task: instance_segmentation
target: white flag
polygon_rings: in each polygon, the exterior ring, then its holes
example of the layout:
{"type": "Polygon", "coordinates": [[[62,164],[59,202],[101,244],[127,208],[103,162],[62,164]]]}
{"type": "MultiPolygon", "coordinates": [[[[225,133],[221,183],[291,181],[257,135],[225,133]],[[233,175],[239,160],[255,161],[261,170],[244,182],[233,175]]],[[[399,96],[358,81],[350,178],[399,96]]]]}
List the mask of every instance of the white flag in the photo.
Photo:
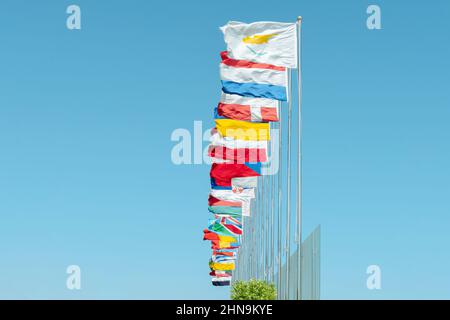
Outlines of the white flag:
{"type": "Polygon", "coordinates": [[[224,39],[227,45],[227,50],[230,58],[241,60],[246,60],[286,67],[291,68],[297,68],[297,32],[296,23],[262,22],[257,22],[248,24],[240,22],[232,21],[220,28],[224,34],[224,39]]]}
{"type": "Polygon", "coordinates": [[[230,190],[212,189],[211,188],[210,195],[220,200],[231,201],[247,201],[251,199],[255,198],[255,196],[254,189],[231,190],[230,190]]]}
{"type": "Polygon", "coordinates": [[[245,189],[252,188],[257,188],[257,177],[235,177],[231,179],[232,187],[232,189],[237,188],[241,188],[245,189]]]}

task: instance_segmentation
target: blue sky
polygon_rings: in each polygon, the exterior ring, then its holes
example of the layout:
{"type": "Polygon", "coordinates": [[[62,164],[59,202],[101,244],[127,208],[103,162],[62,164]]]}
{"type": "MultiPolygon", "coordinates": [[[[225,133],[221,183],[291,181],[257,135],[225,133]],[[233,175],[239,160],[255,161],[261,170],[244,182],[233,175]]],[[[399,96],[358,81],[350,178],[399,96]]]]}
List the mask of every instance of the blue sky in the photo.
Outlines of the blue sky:
{"type": "Polygon", "coordinates": [[[450,3],[436,0],[432,6],[423,1],[279,1],[175,2],[125,1],[2,1],[0,11],[0,298],[76,298],[195,299],[228,298],[228,289],[210,286],[207,263],[210,247],[201,240],[201,231],[207,222],[206,200],[209,186],[207,165],[174,165],[171,161],[171,132],[178,127],[192,130],[194,120],[202,120],[205,128],[212,126],[212,111],[220,92],[218,69],[219,53],[225,47],[218,27],[232,19],[248,22],[261,20],[294,21],[297,15],[303,15],[303,76],[304,230],[307,234],[318,224],[322,225],[322,299],[450,298],[450,256],[448,252],[450,216],[450,146],[450,96],[448,84],[450,46],[448,40],[450,3]],[[82,30],[72,32],[66,28],[66,7],[72,3],[82,7],[82,30]],[[67,265],[78,264],[82,271],[82,291],[70,291],[65,287],[67,265]],[[382,269],[382,290],[372,292],[366,288],[366,268],[375,263],[382,269]],[[382,31],[366,29],[367,5],[379,4],[382,14],[382,31]]]}

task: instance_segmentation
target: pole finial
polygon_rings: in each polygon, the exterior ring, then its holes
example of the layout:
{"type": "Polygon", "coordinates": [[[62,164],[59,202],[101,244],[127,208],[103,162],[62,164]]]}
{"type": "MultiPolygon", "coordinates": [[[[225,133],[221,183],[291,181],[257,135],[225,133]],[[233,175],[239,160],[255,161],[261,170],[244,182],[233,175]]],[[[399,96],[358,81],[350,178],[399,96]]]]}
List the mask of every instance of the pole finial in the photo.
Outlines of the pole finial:
{"type": "Polygon", "coordinates": [[[297,21],[301,21],[302,20],[302,16],[298,16],[297,19],[297,21]]]}

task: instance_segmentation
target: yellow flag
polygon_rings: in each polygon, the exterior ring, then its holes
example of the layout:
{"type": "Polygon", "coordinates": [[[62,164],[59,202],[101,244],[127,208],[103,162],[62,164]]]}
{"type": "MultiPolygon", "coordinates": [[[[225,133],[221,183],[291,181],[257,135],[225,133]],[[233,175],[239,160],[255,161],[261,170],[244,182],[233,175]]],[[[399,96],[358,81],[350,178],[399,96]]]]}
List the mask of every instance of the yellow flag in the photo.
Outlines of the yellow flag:
{"type": "Polygon", "coordinates": [[[236,140],[245,140],[262,141],[266,141],[270,140],[270,127],[269,123],[259,123],[251,122],[229,119],[215,119],[216,127],[219,133],[224,137],[228,137],[232,138],[236,140]]]}
{"type": "Polygon", "coordinates": [[[220,235],[219,238],[218,245],[220,249],[224,248],[228,248],[229,247],[234,243],[236,242],[236,239],[232,239],[234,240],[230,242],[229,241],[225,241],[221,240],[220,235]]]}
{"type": "Polygon", "coordinates": [[[235,264],[233,263],[218,263],[210,262],[209,265],[212,270],[219,270],[223,271],[234,270],[235,268],[235,264]]]}
{"type": "Polygon", "coordinates": [[[218,235],[220,244],[222,242],[230,243],[237,242],[237,238],[232,236],[224,235],[218,235]]]}

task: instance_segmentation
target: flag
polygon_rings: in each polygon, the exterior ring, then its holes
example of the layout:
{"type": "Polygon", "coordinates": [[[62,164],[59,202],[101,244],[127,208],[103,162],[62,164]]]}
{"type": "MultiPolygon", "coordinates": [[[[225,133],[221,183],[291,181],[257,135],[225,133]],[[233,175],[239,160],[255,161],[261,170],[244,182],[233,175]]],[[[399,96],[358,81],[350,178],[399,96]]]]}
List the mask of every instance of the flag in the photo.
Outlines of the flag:
{"type": "Polygon", "coordinates": [[[212,220],[219,221],[220,219],[221,223],[223,223],[232,224],[240,226],[242,225],[242,220],[239,218],[234,217],[226,215],[216,214],[215,216],[214,214],[214,219],[210,219],[212,220]]]}
{"type": "Polygon", "coordinates": [[[264,140],[260,141],[246,140],[237,139],[221,135],[216,128],[211,130],[210,145],[217,146],[222,146],[226,148],[233,149],[246,149],[244,148],[251,149],[268,149],[268,142],[264,140]]]}
{"type": "Polygon", "coordinates": [[[214,270],[210,272],[209,275],[215,277],[231,277],[232,275],[232,271],[226,271],[214,270]]]}
{"type": "Polygon", "coordinates": [[[230,235],[222,235],[210,230],[206,229],[202,232],[204,232],[204,236],[203,240],[212,240],[224,242],[234,243],[239,241],[238,236],[236,236],[231,233],[228,234],[230,235]]]}
{"type": "MultiPolygon", "coordinates": [[[[248,148],[232,149],[220,146],[214,146],[210,145],[208,149],[208,155],[213,158],[218,159],[225,160],[229,160],[225,163],[234,163],[257,162],[268,162],[267,149],[250,149],[248,148]]],[[[214,163],[219,163],[218,161],[214,161],[214,163]]]]}
{"type": "Polygon", "coordinates": [[[221,53],[222,60],[220,64],[220,73],[222,85],[222,91],[229,94],[236,94],[247,97],[256,97],[274,99],[283,101],[287,101],[287,73],[286,68],[269,64],[259,63],[243,60],[236,60],[229,58],[226,51],[221,53]]]}
{"type": "Polygon", "coordinates": [[[223,255],[232,256],[236,255],[236,250],[234,249],[215,249],[217,250],[213,250],[213,254],[218,255],[223,255]]]}
{"type": "Polygon", "coordinates": [[[221,249],[236,249],[240,247],[240,243],[238,242],[228,242],[217,240],[212,240],[211,242],[212,246],[210,247],[214,250],[221,249]]]}
{"type": "Polygon", "coordinates": [[[221,234],[221,233],[230,235],[237,236],[242,234],[242,223],[237,219],[231,216],[223,216],[215,215],[216,219],[211,219],[209,224],[208,229],[209,230],[213,231],[219,234],[221,234]]]}
{"type": "Polygon", "coordinates": [[[213,270],[220,270],[222,271],[233,270],[235,269],[235,265],[234,262],[226,263],[218,263],[211,261],[210,260],[209,265],[210,269],[213,270]]]}
{"type": "Polygon", "coordinates": [[[213,189],[210,191],[210,195],[217,199],[229,201],[249,201],[255,197],[254,189],[233,190],[217,190],[213,189]]]}
{"type": "Polygon", "coordinates": [[[217,255],[212,255],[211,260],[212,261],[216,263],[227,263],[234,262],[236,260],[236,256],[225,256],[221,255],[215,256],[217,255]]]}
{"type": "Polygon", "coordinates": [[[269,123],[254,123],[245,121],[229,119],[217,119],[215,120],[217,131],[221,136],[241,140],[266,141],[270,140],[270,127],[269,123]]]}
{"type": "Polygon", "coordinates": [[[242,201],[242,216],[250,216],[250,207],[251,201],[255,196],[253,188],[249,189],[239,188],[235,188],[231,190],[221,190],[212,188],[209,195],[217,199],[228,201],[242,201]]]}
{"type": "MultiPolygon", "coordinates": [[[[234,180],[240,178],[231,178],[231,183],[227,182],[228,183],[222,182],[217,183],[215,178],[210,178],[211,184],[211,189],[214,190],[226,190],[240,192],[245,189],[253,189],[257,187],[257,180],[252,180],[252,178],[258,178],[256,177],[246,177],[239,180],[234,180]],[[237,181],[234,183],[233,185],[233,181],[237,181]]],[[[235,215],[238,214],[233,211],[238,211],[236,210],[232,210],[228,212],[231,214],[235,215]]],[[[242,203],[241,207],[244,207],[244,203],[242,203]]],[[[210,212],[215,213],[215,211],[210,210],[210,212]]],[[[216,212],[219,213],[226,213],[224,212],[216,212]]]]}
{"type": "Polygon", "coordinates": [[[213,178],[216,185],[225,187],[230,186],[231,188],[231,179],[235,177],[242,177],[261,176],[261,163],[230,164],[226,163],[222,164],[217,163],[213,163],[211,167],[210,174],[211,178],[213,178]]]}
{"type": "Polygon", "coordinates": [[[232,21],[220,28],[224,35],[224,39],[227,45],[227,49],[230,53],[230,57],[236,59],[240,59],[272,64],[282,66],[289,68],[297,68],[297,29],[295,23],[263,22],[256,22],[248,24],[240,22],[232,21]]]}
{"type": "MultiPolygon", "coordinates": [[[[211,131],[210,144],[208,150],[209,156],[215,159],[225,160],[232,163],[257,162],[266,162],[268,159],[268,141],[263,141],[241,140],[229,137],[225,137],[218,133],[216,128],[211,131]]],[[[219,163],[219,161],[214,161],[214,163],[219,163]]]]}
{"type": "Polygon", "coordinates": [[[231,201],[221,200],[214,197],[210,195],[208,199],[208,205],[211,206],[225,206],[240,207],[242,206],[242,202],[240,201],[231,201]]]}
{"type": "Polygon", "coordinates": [[[209,225],[207,230],[204,230],[204,240],[215,240],[231,242],[235,242],[239,240],[238,239],[239,234],[236,234],[236,229],[232,226],[227,226],[220,223],[218,223],[214,222],[209,225]],[[216,236],[227,236],[234,237],[234,239],[223,239],[216,236]],[[210,231],[216,235],[209,234],[210,231]],[[205,237],[208,237],[208,239],[205,239],[205,237]],[[229,241],[232,240],[234,241],[229,241]]]}
{"type": "Polygon", "coordinates": [[[208,206],[208,211],[215,214],[224,214],[237,215],[241,215],[242,213],[242,207],[222,206],[208,206]]]}
{"type": "Polygon", "coordinates": [[[257,188],[257,177],[237,177],[231,179],[232,189],[241,188],[257,188]]]}
{"type": "Polygon", "coordinates": [[[279,121],[279,117],[278,104],[276,100],[264,98],[260,98],[244,97],[239,95],[222,93],[220,101],[218,105],[215,109],[215,118],[226,118],[245,121],[258,122],[279,121]]]}
{"type": "Polygon", "coordinates": [[[213,286],[230,286],[231,282],[231,277],[226,278],[222,277],[216,278],[218,277],[214,277],[213,276],[212,281],[213,286]]]}
{"type": "Polygon", "coordinates": [[[216,180],[214,178],[210,178],[211,185],[211,189],[218,190],[232,190],[232,185],[230,184],[216,183],[216,180]]]}

